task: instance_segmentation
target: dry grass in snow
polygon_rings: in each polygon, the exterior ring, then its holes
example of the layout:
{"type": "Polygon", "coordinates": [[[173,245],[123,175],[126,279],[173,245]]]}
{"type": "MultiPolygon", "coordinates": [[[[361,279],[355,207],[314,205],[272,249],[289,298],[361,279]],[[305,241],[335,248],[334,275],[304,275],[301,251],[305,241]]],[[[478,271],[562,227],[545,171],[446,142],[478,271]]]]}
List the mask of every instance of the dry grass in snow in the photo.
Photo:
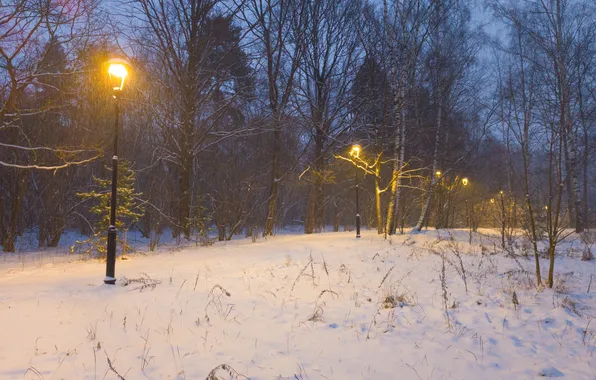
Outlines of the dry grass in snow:
{"type": "Polygon", "coordinates": [[[351,233],[330,233],[306,236],[280,236],[264,241],[243,241],[145,256],[137,254],[117,263],[118,286],[102,285],[104,264],[97,262],[69,262],[23,267],[10,259],[0,265],[0,325],[0,379],[428,379],[527,379],[562,376],[574,379],[596,379],[596,280],[596,267],[593,261],[581,261],[580,238],[563,245],[557,261],[557,277],[555,290],[535,289],[531,261],[522,256],[510,257],[494,249],[493,236],[477,235],[472,246],[465,231],[440,232],[430,231],[422,234],[398,236],[386,241],[370,232],[357,241],[351,233]]]}

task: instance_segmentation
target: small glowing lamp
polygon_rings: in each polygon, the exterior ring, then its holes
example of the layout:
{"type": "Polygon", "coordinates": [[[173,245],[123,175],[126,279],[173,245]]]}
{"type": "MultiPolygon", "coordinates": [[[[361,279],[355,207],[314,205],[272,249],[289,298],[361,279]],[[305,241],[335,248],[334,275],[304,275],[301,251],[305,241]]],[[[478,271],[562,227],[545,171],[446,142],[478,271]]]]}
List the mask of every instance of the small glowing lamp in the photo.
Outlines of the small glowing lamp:
{"type": "Polygon", "coordinates": [[[352,157],[359,158],[359,157],[361,150],[361,146],[357,144],[354,144],[351,149],[350,154],[352,157]]]}
{"type": "Polygon", "coordinates": [[[113,58],[107,62],[108,66],[108,73],[112,87],[115,92],[119,92],[123,90],[126,78],[129,76],[130,66],[128,62],[122,59],[117,58],[113,58]]]}

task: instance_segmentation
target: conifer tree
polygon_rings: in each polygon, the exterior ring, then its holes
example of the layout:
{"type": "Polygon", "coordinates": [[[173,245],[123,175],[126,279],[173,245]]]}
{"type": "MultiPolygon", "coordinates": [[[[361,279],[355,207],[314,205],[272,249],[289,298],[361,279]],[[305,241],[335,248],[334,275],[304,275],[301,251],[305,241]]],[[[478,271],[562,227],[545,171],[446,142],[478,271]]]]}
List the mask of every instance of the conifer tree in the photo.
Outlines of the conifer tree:
{"type": "MultiPolygon", "coordinates": [[[[73,248],[86,246],[84,253],[87,254],[94,252],[103,257],[106,255],[107,239],[107,231],[109,226],[110,212],[111,186],[111,179],[92,178],[100,190],[77,194],[78,197],[84,200],[92,200],[94,204],[89,211],[98,217],[93,234],[89,239],[82,241],[77,241],[73,248]]],[[[138,220],[144,213],[144,209],[138,202],[138,198],[142,193],[135,193],[135,173],[128,161],[121,161],[118,172],[117,193],[116,227],[119,231],[118,238],[119,242],[118,246],[128,251],[130,247],[126,243],[122,238],[122,232],[138,220]]]]}

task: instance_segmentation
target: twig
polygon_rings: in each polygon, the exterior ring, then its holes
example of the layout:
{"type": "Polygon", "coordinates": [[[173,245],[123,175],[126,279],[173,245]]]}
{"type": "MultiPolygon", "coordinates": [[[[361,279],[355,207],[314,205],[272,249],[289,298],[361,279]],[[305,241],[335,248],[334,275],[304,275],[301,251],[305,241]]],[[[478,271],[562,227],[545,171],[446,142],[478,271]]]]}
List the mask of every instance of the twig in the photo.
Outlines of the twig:
{"type": "Polygon", "coordinates": [[[176,299],[177,299],[182,288],[186,282],[186,278],[181,285],[178,292],[177,291],[176,299]]]}
{"type": "Polygon", "coordinates": [[[391,267],[383,278],[381,282],[378,287],[380,289],[383,284],[389,275],[395,267],[395,265],[391,267]]]}
{"type": "Polygon", "coordinates": [[[304,273],[309,266],[311,266],[311,277],[313,277],[313,284],[314,282],[314,269],[312,266],[313,260],[311,254],[309,261],[302,269],[299,273],[299,274],[296,278],[291,288],[290,295],[291,295],[295,287],[301,276],[305,275],[304,273]]]}
{"type": "Polygon", "coordinates": [[[583,332],[583,336],[582,340],[584,345],[586,345],[586,336],[589,330],[589,326],[593,318],[591,318],[588,322],[586,327],[583,332]]]}
{"type": "Polygon", "coordinates": [[[195,282],[194,286],[193,291],[196,291],[197,284],[199,279],[199,273],[200,273],[198,270],[197,275],[195,281],[195,282]]]}
{"type": "Polygon", "coordinates": [[[115,368],[114,369],[113,364],[108,355],[106,351],[104,350],[107,360],[109,368],[118,378],[120,380],[126,380],[123,376],[119,374],[115,368]]]}

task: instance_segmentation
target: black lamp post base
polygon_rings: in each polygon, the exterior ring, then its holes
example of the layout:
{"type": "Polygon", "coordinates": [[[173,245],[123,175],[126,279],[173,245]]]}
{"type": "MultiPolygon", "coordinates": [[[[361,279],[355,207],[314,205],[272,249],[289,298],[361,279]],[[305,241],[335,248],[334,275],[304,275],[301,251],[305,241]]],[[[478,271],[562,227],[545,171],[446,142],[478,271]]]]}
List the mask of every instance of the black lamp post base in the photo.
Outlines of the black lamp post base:
{"type": "Polygon", "coordinates": [[[108,228],[108,236],[106,262],[106,275],[103,283],[114,285],[116,280],[115,277],[116,245],[117,229],[112,225],[108,228]]]}

